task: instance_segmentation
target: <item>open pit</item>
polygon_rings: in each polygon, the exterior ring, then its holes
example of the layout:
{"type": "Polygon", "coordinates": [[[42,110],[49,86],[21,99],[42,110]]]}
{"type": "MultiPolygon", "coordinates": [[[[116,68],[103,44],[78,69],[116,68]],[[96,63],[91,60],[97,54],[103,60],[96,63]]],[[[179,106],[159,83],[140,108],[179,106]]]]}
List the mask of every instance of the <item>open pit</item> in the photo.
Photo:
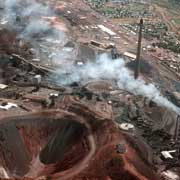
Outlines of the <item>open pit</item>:
{"type": "Polygon", "coordinates": [[[88,131],[85,125],[81,123],[75,115],[67,112],[62,112],[50,111],[48,112],[44,112],[15,117],[6,118],[1,120],[0,129],[0,144],[1,148],[0,153],[0,159],[1,165],[4,169],[8,177],[25,177],[27,176],[32,177],[42,175],[46,176],[50,173],[54,172],[58,169],[65,170],[71,167],[80,161],[85,155],[87,153],[85,149],[81,151],[81,155],[77,157],[72,157],[71,153],[75,153],[78,148],[83,148],[83,143],[85,143],[88,147],[87,138],[88,131]],[[50,164],[54,164],[54,168],[49,172],[44,171],[45,167],[50,164]],[[71,159],[70,167],[66,163],[66,159],[71,159]],[[58,164],[61,164],[61,168],[58,167],[58,164]],[[37,163],[37,159],[41,160],[37,163]],[[55,169],[55,165],[57,166],[55,169]]]}
{"type": "MultiPolygon", "coordinates": [[[[56,105],[56,109],[50,109],[27,113],[15,116],[9,115],[0,119],[0,150],[1,178],[12,179],[39,179],[61,179],[66,180],[82,179],[87,177],[91,180],[98,178],[101,180],[107,179],[116,180],[120,176],[126,179],[131,179],[144,180],[153,178],[155,180],[159,180],[159,178],[146,162],[149,155],[142,155],[146,160],[141,159],[136,148],[142,148],[138,145],[135,149],[132,145],[130,140],[122,133],[118,131],[116,126],[113,122],[112,111],[111,106],[105,102],[99,101],[95,103],[90,101],[87,105],[84,100],[82,102],[71,96],[64,96],[63,100],[59,101],[56,105]],[[117,149],[117,145],[120,145],[125,148],[125,152],[119,153],[117,149]],[[143,166],[144,170],[141,170],[141,166],[143,166]]],[[[148,152],[149,150],[143,147],[148,152]]],[[[129,134],[128,136],[133,137],[129,134]]]]}

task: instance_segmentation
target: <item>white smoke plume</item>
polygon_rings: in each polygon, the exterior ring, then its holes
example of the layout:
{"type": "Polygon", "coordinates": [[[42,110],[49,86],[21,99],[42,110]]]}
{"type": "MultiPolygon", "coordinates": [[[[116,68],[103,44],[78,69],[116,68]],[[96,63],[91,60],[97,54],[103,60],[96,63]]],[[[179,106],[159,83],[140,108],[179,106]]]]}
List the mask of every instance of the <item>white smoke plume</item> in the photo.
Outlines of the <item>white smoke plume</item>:
{"type": "Polygon", "coordinates": [[[0,1],[1,7],[5,8],[4,9],[4,17],[7,18],[9,19],[7,20],[14,20],[14,17],[19,16],[22,18],[27,17],[39,18],[41,16],[45,16],[53,14],[53,13],[49,7],[49,6],[45,4],[41,4],[37,2],[34,0],[28,1],[30,0],[2,0],[0,1]]]}
{"type": "MultiPolygon", "coordinates": [[[[90,79],[95,79],[99,80],[101,79],[116,80],[118,85],[120,89],[123,89],[128,91],[136,95],[141,95],[146,97],[151,100],[152,100],[158,104],[158,105],[166,107],[174,111],[178,114],[180,114],[180,109],[173,104],[164,97],[163,97],[158,89],[152,84],[146,84],[146,83],[143,79],[139,78],[140,79],[135,80],[133,74],[126,68],[124,60],[120,58],[120,59],[113,60],[109,58],[107,54],[103,54],[99,56],[95,62],[89,62],[83,66],[79,67],[72,67],[72,73],[70,73],[66,81],[65,82],[63,78],[61,81],[62,84],[68,84],[74,82],[86,81],[90,79]]],[[[61,70],[57,70],[60,75],[62,72],[61,70]]],[[[64,69],[63,71],[64,74],[64,69]]]]}
{"type": "Polygon", "coordinates": [[[16,31],[18,35],[19,39],[29,42],[36,52],[34,58],[45,59],[45,57],[49,58],[49,62],[54,60],[55,54],[59,54],[60,50],[62,53],[62,49],[65,43],[67,43],[68,38],[67,37],[64,31],[56,28],[52,26],[51,21],[45,18],[52,18],[52,20],[55,15],[52,8],[51,7],[47,2],[40,3],[35,0],[0,0],[0,6],[4,8],[4,12],[3,17],[0,22],[7,22],[8,27],[10,27],[16,31]]]}
{"type": "Polygon", "coordinates": [[[35,34],[42,33],[46,32],[51,29],[51,28],[48,23],[48,22],[45,21],[40,19],[36,19],[38,20],[34,20],[29,23],[26,27],[23,33],[23,36],[30,37],[35,34]]]}

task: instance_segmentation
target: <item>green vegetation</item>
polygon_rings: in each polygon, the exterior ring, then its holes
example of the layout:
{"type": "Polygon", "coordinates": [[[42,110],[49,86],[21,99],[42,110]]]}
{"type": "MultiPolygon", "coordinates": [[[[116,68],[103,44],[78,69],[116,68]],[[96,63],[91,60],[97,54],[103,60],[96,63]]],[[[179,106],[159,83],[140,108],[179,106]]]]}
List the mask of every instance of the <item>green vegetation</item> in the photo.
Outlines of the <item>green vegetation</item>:
{"type": "Polygon", "coordinates": [[[89,4],[91,4],[89,5],[93,8],[99,9],[97,8],[102,8],[105,4],[106,2],[107,4],[107,0],[84,0],[89,4]]]}
{"type": "Polygon", "coordinates": [[[180,6],[180,0],[168,0],[169,2],[170,3],[174,6],[180,6]]]}
{"type": "Polygon", "coordinates": [[[109,17],[110,18],[131,18],[148,17],[152,17],[152,13],[149,10],[149,5],[145,5],[141,3],[133,3],[128,2],[124,4],[125,3],[121,3],[117,5],[116,3],[113,3],[110,7],[107,3],[111,1],[112,0],[85,0],[89,5],[97,11],[105,16],[109,17]]]}
{"type": "Polygon", "coordinates": [[[133,3],[131,4],[130,4],[128,8],[131,10],[129,11],[145,11],[146,10],[147,12],[148,8],[148,6],[147,8],[144,4],[138,3],[133,3]]]}
{"type": "Polygon", "coordinates": [[[111,7],[104,7],[99,10],[99,11],[103,13],[112,14],[116,12],[116,9],[111,7]]]}
{"type": "Polygon", "coordinates": [[[173,19],[173,22],[178,25],[180,25],[180,19],[179,18],[177,19],[173,19]]]}
{"type": "Polygon", "coordinates": [[[179,15],[180,7],[180,0],[168,0],[168,2],[171,12],[177,15],[179,15]]]}
{"type": "Polygon", "coordinates": [[[97,11],[106,16],[110,18],[132,18],[147,17],[151,17],[152,15],[152,14],[149,10],[149,8],[144,6],[144,5],[136,3],[137,4],[134,3],[130,4],[129,4],[125,6],[121,6],[117,7],[116,6],[112,7],[108,7],[105,5],[102,7],[97,9],[97,11]]]}
{"type": "MultiPolygon", "coordinates": [[[[144,22],[143,35],[146,39],[151,40],[154,38],[159,39],[159,40],[163,38],[168,32],[168,28],[166,24],[164,22],[160,21],[159,22],[153,23],[148,22],[144,22]]],[[[122,26],[124,27],[130,31],[136,33],[137,33],[138,26],[136,22],[135,24],[126,24],[122,26]]]]}
{"type": "Polygon", "coordinates": [[[145,25],[144,33],[144,37],[148,39],[155,38],[159,39],[163,37],[165,35],[166,35],[167,30],[168,32],[168,28],[165,23],[161,22],[157,22],[156,24],[146,23],[145,23],[144,27],[145,25]]]}
{"type": "Polygon", "coordinates": [[[154,0],[153,2],[158,5],[165,8],[169,9],[169,11],[174,11],[175,9],[176,13],[179,13],[180,7],[180,0],[154,0]]]}
{"type": "Polygon", "coordinates": [[[180,43],[176,42],[176,40],[172,38],[168,37],[166,38],[165,38],[155,45],[157,45],[159,47],[166,49],[168,49],[176,53],[180,53],[180,43]]]}

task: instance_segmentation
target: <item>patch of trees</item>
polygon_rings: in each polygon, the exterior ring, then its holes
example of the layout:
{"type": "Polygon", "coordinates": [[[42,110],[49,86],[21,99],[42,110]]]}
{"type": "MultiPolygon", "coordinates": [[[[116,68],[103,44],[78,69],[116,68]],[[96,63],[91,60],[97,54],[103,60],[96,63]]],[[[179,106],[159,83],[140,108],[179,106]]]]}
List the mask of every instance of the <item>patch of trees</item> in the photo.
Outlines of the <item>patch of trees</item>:
{"type": "Polygon", "coordinates": [[[180,8],[180,0],[169,0],[169,4],[170,3],[175,7],[179,6],[180,8]]]}
{"type": "Polygon", "coordinates": [[[156,45],[161,48],[168,49],[176,53],[180,53],[180,43],[177,43],[171,40],[167,39],[162,41],[161,41],[158,43],[156,45]]]}

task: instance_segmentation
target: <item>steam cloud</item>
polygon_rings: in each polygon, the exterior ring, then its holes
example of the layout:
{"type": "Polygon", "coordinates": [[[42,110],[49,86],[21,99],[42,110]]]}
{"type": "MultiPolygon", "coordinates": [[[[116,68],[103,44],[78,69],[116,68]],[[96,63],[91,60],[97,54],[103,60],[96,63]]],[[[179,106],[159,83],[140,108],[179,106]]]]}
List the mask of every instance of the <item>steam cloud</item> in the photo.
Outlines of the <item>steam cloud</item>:
{"type": "MultiPolygon", "coordinates": [[[[173,104],[164,97],[161,94],[157,88],[152,84],[146,84],[145,81],[140,78],[136,80],[134,78],[133,74],[125,67],[125,63],[123,59],[119,59],[113,60],[109,58],[107,54],[103,54],[99,56],[95,62],[89,62],[83,66],[79,67],[74,66],[73,68],[72,66],[72,73],[70,73],[67,79],[67,81],[61,80],[62,85],[63,84],[67,84],[75,82],[86,81],[90,79],[105,79],[112,80],[112,79],[116,80],[118,85],[120,89],[123,89],[128,91],[136,95],[142,95],[157,103],[158,105],[167,107],[167,108],[172,110],[176,112],[178,114],[180,114],[180,109],[173,104]]],[[[59,74],[64,73],[59,70],[58,71],[59,74]]]]}
{"type": "MultiPolygon", "coordinates": [[[[141,79],[135,80],[133,76],[129,70],[125,67],[125,63],[123,59],[111,60],[106,53],[97,58],[95,62],[89,62],[82,66],[76,66],[71,63],[67,62],[65,59],[72,58],[72,54],[67,51],[63,51],[63,48],[61,48],[66,42],[66,35],[60,30],[56,30],[50,26],[48,22],[41,17],[46,16],[55,16],[49,5],[39,3],[34,0],[1,0],[0,3],[4,5],[4,16],[3,20],[7,20],[8,23],[19,30],[19,35],[21,38],[28,39],[32,40],[34,34],[45,33],[41,39],[42,40],[35,43],[38,47],[33,47],[40,50],[47,54],[46,59],[51,59],[52,61],[60,64],[62,68],[57,70],[57,73],[61,75],[70,71],[70,73],[66,80],[60,78],[58,83],[67,84],[74,82],[86,81],[90,79],[103,79],[116,80],[119,87],[121,89],[127,90],[136,95],[142,95],[151,99],[159,105],[164,106],[180,114],[180,109],[163,97],[157,88],[152,84],[147,84],[141,79]],[[20,22],[17,22],[18,17],[20,17],[20,22]],[[19,29],[20,24],[21,28],[19,29]]],[[[40,52],[35,55],[37,56],[40,52]]],[[[33,42],[37,40],[35,39],[33,42]]]]}
{"type": "Polygon", "coordinates": [[[35,0],[0,0],[0,6],[4,8],[3,15],[1,22],[6,22],[6,25],[16,31],[19,37],[19,39],[24,40],[30,43],[33,48],[35,56],[34,58],[38,58],[44,60],[48,60],[48,62],[53,62],[58,60],[56,55],[61,53],[65,54],[65,52],[69,59],[70,53],[67,53],[62,50],[65,43],[67,43],[67,37],[63,30],[58,29],[53,27],[52,26],[46,17],[53,18],[55,15],[50,5],[46,2],[40,3],[35,0]]]}

